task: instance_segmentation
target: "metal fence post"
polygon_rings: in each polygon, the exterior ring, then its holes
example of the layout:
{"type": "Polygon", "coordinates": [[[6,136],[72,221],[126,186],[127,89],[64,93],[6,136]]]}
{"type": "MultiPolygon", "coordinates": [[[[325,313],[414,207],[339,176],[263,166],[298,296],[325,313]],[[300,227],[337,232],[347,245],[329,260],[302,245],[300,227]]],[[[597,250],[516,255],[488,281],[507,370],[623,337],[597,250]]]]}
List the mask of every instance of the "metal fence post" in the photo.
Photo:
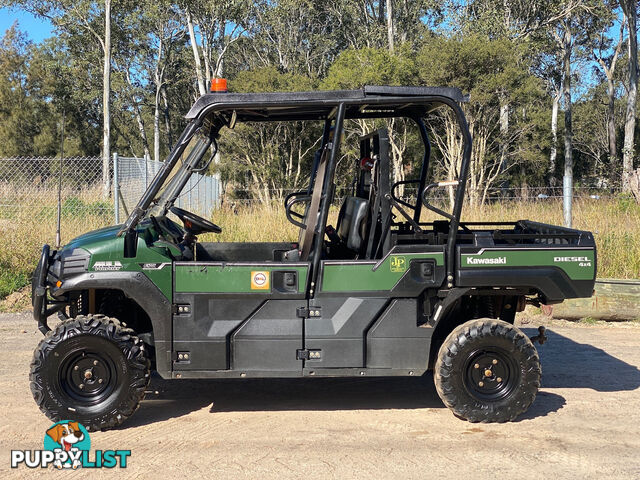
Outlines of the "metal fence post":
{"type": "Polygon", "coordinates": [[[211,212],[210,213],[209,199],[208,194],[209,196],[209,178],[208,176],[203,180],[205,180],[204,185],[205,192],[204,197],[204,211],[207,212],[207,217],[209,217],[211,212]]]}
{"type": "Polygon", "coordinates": [[[117,152],[113,152],[113,167],[114,183],[113,181],[114,189],[114,199],[115,221],[116,226],[120,223],[119,214],[119,187],[118,164],[118,156],[117,152]]]}
{"type": "Polygon", "coordinates": [[[144,157],[144,178],[145,190],[148,185],[148,167],[149,157],[145,152],[144,157]]]}

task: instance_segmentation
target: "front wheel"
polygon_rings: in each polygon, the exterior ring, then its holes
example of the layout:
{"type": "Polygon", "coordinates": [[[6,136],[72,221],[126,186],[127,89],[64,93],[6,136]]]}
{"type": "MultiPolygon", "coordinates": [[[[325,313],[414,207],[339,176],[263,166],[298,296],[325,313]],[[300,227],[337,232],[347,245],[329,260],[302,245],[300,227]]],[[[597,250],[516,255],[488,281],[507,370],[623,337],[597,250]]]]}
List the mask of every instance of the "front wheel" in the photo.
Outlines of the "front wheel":
{"type": "Polygon", "coordinates": [[[101,315],[77,316],[62,322],[42,340],[35,350],[30,373],[30,385],[33,396],[41,410],[53,421],[69,419],[78,421],[91,431],[108,429],[117,426],[134,413],[143,397],[150,378],[150,363],[142,341],[135,336],[133,330],[124,326],[118,320],[101,315]]]}
{"type": "Polygon", "coordinates": [[[454,329],[444,342],[439,351],[434,371],[434,382],[440,398],[456,415],[472,422],[504,422],[513,420],[528,409],[534,400],[540,385],[541,369],[538,353],[530,340],[516,327],[503,321],[488,319],[480,319],[466,322],[454,329]]]}

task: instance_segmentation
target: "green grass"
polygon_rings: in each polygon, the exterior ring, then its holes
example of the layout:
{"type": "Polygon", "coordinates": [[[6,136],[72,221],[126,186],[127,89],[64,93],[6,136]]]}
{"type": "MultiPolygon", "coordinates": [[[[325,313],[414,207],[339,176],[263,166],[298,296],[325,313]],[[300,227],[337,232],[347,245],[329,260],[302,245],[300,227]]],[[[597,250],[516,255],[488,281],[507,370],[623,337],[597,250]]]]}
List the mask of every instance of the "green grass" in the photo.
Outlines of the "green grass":
{"type": "Polygon", "coordinates": [[[581,323],[588,325],[596,325],[598,322],[598,320],[592,317],[585,317],[580,320],[580,324],[581,323]]]}
{"type": "Polygon", "coordinates": [[[22,269],[16,269],[9,265],[3,262],[0,262],[0,299],[25,286],[29,282],[30,274],[22,269]]]}

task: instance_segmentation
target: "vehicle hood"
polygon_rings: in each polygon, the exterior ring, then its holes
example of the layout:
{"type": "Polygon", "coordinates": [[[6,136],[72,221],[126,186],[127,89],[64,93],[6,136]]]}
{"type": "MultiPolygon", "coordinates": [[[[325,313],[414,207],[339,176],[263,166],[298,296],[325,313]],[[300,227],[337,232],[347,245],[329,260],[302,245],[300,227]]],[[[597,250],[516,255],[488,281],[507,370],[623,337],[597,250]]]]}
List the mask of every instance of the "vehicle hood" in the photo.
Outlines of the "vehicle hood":
{"type": "Polygon", "coordinates": [[[102,244],[106,241],[114,240],[117,236],[118,231],[121,229],[121,225],[116,225],[112,226],[106,227],[85,233],[73,239],[67,244],[65,245],[63,249],[87,248],[96,245],[102,244]]]}

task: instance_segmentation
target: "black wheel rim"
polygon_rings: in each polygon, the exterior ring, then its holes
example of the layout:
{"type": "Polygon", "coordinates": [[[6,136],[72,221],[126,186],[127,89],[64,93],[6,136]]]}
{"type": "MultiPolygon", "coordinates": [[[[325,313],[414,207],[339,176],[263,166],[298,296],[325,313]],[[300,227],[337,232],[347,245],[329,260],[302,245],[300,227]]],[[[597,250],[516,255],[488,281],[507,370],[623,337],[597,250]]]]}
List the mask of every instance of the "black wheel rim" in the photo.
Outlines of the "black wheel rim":
{"type": "Polygon", "coordinates": [[[492,347],[474,351],[469,357],[465,366],[465,385],[470,394],[482,401],[498,401],[508,396],[516,387],[521,379],[517,361],[509,353],[501,349],[492,347]]]}
{"type": "Polygon", "coordinates": [[[117,385],[117,371],[111,358],[103,353],[90,350],[80,349],[71,352],[62,360],[58,373],[58,382],[61,389],[64,393],[80,404],[89,406],[101,403],[113,393],[117,385]]]}

